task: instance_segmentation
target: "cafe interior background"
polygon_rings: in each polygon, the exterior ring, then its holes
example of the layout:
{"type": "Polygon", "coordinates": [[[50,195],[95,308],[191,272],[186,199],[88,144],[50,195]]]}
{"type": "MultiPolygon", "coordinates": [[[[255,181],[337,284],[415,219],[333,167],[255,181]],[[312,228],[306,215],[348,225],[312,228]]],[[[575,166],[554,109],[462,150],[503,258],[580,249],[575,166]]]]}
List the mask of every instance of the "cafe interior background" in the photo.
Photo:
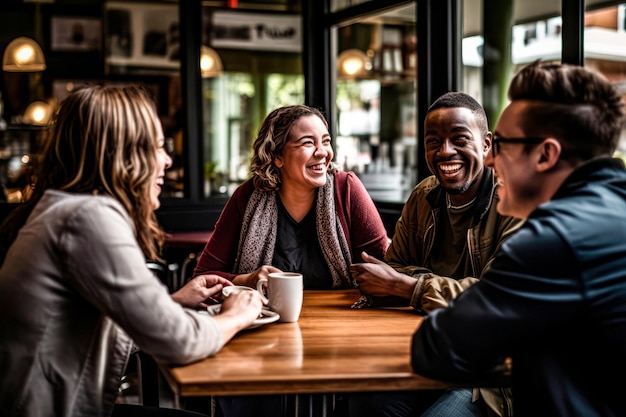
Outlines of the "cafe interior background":
{"type": "MultiPolygon", "coordinates": [[[[0,79],[0,174],[2,218],[19,201],[54,106],[76,86],[95,83],[114,84],[143,83],[155,96],[174,165],[168,172],[158,216],[166,231],[211,230],[230,193],[248,177],[249,158],[255,134],[265,114],[277,106],[303,103],[322,108],[330,123],[337,164],[359,175],[379,209],[390,235],[405,200],[415,183],[429,174],[420,140],[424,111],[436,97],[449,90],[465,91],[484,103],[492,129],[506,101],[506,84],[519,67],[536,59],[581,64],[599,69],[626,95],[626,3],[614,1],[554,0],[442,0],[405,1],[391,0],[251,0],[203,1],[3,0],[0,6],[0,49],[3,53],[3,67],[0,79]],[[12,58],[13,41],[34,43],[38,65],[12,58]]],[[[626,153],[626,138],[620,147],[619,153],[626,153]]]]}

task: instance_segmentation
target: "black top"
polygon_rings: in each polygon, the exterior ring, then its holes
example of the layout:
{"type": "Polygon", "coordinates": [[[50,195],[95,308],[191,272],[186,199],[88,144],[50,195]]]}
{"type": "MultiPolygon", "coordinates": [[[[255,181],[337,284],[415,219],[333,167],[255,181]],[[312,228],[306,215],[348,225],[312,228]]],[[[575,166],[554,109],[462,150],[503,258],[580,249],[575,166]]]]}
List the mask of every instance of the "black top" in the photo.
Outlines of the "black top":
{"type": "Polygon", "coordinates": [[[278,210],[277,236],[272,265],[286,272],[298,272],[303,274],[304,289],[332,289],[332,278],[321,249],[316,228],[316,204],[298,224],[290,215],[284,207],[281,200],[277,197],[278,210]]]}

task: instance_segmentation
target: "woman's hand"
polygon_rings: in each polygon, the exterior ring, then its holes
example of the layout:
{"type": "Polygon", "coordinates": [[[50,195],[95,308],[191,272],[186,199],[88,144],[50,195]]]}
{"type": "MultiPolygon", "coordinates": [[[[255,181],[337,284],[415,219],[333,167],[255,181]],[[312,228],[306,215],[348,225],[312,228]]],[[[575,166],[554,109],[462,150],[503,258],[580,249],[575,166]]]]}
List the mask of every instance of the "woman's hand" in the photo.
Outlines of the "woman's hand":
{"type": "Polygon", "coordinates": [[[233,285],[228,279],[212,274],[207,275],[200,275],[193,278],[183,287],[171,295],[173,299],[184,307],[193,308],[207,308],[206,300],[220,295],[223,287],[233,285]]]}
{"type": "Polygon", "coordinates": [[[231,339],[237,332],[246,328],[260,315],[263,304],[260,294],[256,291],[242,291],[236,292],[224,298],[219,314],[212,317],[217,323],[224,337],[225,342],[231,339]]]}
{"type": "Polygon", "coordinates": [[[256,288],[258,280],[262,278],[266,278],[267,280],[269,274],[275,272],[284,272],[279,269],[268,265],[262,266],[254,272],[249,274],[242,274],[235,277],[232,282],[236,285],[243,285],[251,287],[256,288]]]}

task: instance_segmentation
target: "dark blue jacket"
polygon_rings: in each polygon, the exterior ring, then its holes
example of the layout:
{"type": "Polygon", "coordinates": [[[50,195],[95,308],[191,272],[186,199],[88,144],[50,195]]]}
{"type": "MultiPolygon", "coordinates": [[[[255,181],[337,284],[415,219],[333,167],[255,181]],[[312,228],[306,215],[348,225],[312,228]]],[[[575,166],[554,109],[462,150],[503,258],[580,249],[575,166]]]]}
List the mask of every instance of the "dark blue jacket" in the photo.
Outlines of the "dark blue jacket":
{"type": "Polygon", "coordinates": [[[621,160],[601,158],[581,166],[570,175],[551,201],[538,207],[519,230],[503,243],[491,266],[477,283],[464,292],[446,308],[431,312],[413,337],[412,366],[416,372],[425,376],[467,384],[501,384],[502,380],[492,383],[494,366],[508,356],[512,359],[512,380],[515,417],[533,416],[626,416],[626,244],[626,171],[621,160]]]}

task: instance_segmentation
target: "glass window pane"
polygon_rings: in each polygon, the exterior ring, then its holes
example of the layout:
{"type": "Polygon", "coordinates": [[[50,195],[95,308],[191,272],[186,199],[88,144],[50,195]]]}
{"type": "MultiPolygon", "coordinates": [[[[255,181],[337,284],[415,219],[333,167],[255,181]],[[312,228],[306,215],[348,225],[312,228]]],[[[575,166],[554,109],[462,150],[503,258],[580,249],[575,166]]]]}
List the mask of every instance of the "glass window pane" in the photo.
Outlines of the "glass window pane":
{"type": "MultiPolygon", "coordinates": [[[[584,50],[585,66],[594,68],[603,73],[609,80],[615,84],[626,100],[626,2],[618,5],[586,12],[585,17],[584,50]]],[[[625,125],[616,154],[626,161],[626,125],[625,125]]]]}
{"type": "Polygon", "coordinates": [[[518,68],[536,60],[560,62],[562,51],[562,18],[558,16],[550,18],[513,26],[512,39],[512,58],[513,62],[518,68]]]}
{"type": "Polygon", "coordinates": [[[204,161],[205,197],[232,193],[237,186],[247,179],[253,142],[263,117],[273,109],[285,105],[302,103],[304,99],[304,80],[302,74],[266,74],[256,75],[252,73],[226,73],[218,78],[204,80],[203,85],[205,99],[203,103],[204,137],[204,161]],[[256,109],[260,110],[255,118],[256,109]]]}
{"type": "MultiPolygon", "coordinates": [[[[501,110],[506,104],[506,98],[496,92],[505,92],[511,76],[524,65],[539,59],[546,62],[561,62],[562,50],[562,28],[561,5],[559,0],[547,0],[537,3],[518,0],[465,0],[464,17],[465,30],[463,42],[464,90],[481,100],[486,109],[493,108],[492,113],[487,112],[492,127],[501,110]],[[481,76],[487,72],[486,61],[494,56],[506,55],[504,49],[493,49],[493,45],[484,46],[487,36],[498,37],[510,36],[512,70],[496,76],[500,84],[494,85],[492,78],[481,81],[481,76]],[[492,22],[501,23],[502,13],[495,8],[508,5],[513,7],[513,23],[510,35],[506,25],[498,32],[484,33],[481,20],[482,12],[476,12],[485,9],[484,20],[490,22],[489,29],[493,30],[492,22]]],[[[599,70],[624,94],[626,101],[626,2],[598,9],[596,5],[602,2],[590,0],[586,2],[587,8],[584,21],[584,65],[599,70]]],[[[626,160],[626,125],[616,154],[626,160]]]]}
{"type": "Polygon", "coordinates": [[[557,62],[561,62],[562,44],[561,30],[562,25],[560,0],[546,0],[539,2],[530,2],[523,0],[465,0],[463,11],[464,30],[462,48],[463,70],[463,90],[481,102],[486,110],[490,126],[494,127],[500,113],[507,102],[506,92],[511,78],[520,67],[538,59],[557,62]]]}
{"type": "Polygon", "coordinates": [[[230,195],[238,185],[247,179],[253,142],[261,122],[267,113],[277,107],[290,104],[302,104],[304,100],[304,78],[302,72],[299,14],[276,12],[256,12],[252,10],[222,10],[205,6],[203,10],[204,30],[202,43],[215,48],[221,58],[224,71],[219,77],[203,78],[203,160],[204,198],[230,195]],[[261,36],[256,29],[259,22],[267,27],[261,36]],[[272,41],[271,36],[278,37],[272,41]]]}
{"type": "Polygon", "coordinates": [[[404,202],[417,180],[417,118],[416,95],[417,43],[415,25],[415,4],[390,10],[337,29],[337,47],[338,55],[336,59],[337,76],[336,91],[337,118],[336,161],[343,170],[356,172],[373,199],[378,202],[404,202]]]}

